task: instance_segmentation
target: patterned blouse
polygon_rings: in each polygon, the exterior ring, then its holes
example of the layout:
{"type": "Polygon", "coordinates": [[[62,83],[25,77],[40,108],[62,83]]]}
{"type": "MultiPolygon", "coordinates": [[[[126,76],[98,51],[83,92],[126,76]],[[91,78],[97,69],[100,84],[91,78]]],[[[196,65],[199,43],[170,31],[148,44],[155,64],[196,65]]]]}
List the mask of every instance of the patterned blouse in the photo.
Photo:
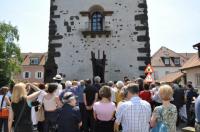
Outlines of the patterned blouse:
{"type": "Polygon", "coordinates": [[[165,123],[168,128],[169,132],[176,132],[176,127],[177,115],[177,111],[176,107],[172,104],[171,103],[168,107],[160,106],[156,107],[154,110],[154,112],[153,112],[156,117],[157,121],[163,121],[164,125],[165,123]]]}

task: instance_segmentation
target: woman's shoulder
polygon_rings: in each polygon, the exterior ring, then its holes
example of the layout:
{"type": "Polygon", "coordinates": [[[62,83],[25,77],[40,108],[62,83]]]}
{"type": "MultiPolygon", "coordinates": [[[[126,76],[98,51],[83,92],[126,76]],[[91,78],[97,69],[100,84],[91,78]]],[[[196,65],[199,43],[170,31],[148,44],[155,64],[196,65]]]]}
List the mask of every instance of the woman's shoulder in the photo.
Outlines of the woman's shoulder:
{"type": "Polygon", "coordinates": [[[164,107],[160,106],[156,106],[154,109],[154,112],[156,112],[162,109],[164,107]]]}
{"type": "Polygon", "coordinates": [[[94,106],[99,106],[97,105],[103,104],[99,101],[98,101],[94,103],[94,106]]]}
{"type": "Polygon", "coordinates": [[[110,102],[112,106],[116,106],[114,102],[110,101],[112,102],[110,102]]]}
{"type": "Polygon", "coordinates": [[[170,104],[169,109],[173,111],[177,111],[177,109],[175,105],[174,104],[170,104]]]}

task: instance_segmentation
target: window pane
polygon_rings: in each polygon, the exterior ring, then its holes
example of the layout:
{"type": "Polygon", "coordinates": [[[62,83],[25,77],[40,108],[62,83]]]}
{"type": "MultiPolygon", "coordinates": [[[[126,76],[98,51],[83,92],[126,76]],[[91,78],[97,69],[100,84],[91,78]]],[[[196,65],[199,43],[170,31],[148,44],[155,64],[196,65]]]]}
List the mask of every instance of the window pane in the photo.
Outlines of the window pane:
{"type": "Polygon", "coordinates": [[[104,23],[102,23],[103,19],[102,21],[103,18],[100,12],[95,12],[92,16],[92,30],[95,31],[101,31],[103,26],[102,24],[104,23]]]}
{"type": "Polygon", "coordinates": [[[179,65],[180,63],[180,58],[175,58],[174,61],[175,65],[179,65]]]}
{"type": "Polygon", "coordinates": [[[170,59],[169,58],[165,58],[164,61],[165,65],[169,65],[170,63],[170,59]]]}
{"type": "Polygon", "coordinates": [[[200,74],[198,72],[196,75],[196,85],[199,86],[200,86],[200,74]]]}

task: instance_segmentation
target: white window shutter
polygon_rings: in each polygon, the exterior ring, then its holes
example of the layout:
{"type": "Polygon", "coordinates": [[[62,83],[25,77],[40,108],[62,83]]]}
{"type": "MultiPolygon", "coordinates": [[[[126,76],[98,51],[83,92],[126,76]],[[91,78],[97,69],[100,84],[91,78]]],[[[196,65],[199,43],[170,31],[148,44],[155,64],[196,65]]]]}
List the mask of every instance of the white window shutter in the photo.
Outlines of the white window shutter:
{"type": "Polygon", "coordinates": [[[35,72],[35,79],[38,79],[38,72],[35,72]]]}

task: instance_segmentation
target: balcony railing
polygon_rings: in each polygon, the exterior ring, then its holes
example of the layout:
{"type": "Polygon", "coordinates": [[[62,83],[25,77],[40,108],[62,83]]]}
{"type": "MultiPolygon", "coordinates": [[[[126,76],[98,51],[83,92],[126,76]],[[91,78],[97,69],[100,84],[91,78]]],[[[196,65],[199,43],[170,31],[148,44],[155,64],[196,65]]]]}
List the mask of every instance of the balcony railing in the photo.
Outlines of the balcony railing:
{"type": "Polygon", "coordinates": [[[93,37],[97,35],[104,35],[109,36],[111,33],[110,27],[110,23],[108,22],[104,22],[103,25],[102,30],[92,30],[92,23],[91,22],[87,22],[84,24],[84,28],[81,29],[82,34],[86,37],[86,36],[91,35],[93,37]]]}

